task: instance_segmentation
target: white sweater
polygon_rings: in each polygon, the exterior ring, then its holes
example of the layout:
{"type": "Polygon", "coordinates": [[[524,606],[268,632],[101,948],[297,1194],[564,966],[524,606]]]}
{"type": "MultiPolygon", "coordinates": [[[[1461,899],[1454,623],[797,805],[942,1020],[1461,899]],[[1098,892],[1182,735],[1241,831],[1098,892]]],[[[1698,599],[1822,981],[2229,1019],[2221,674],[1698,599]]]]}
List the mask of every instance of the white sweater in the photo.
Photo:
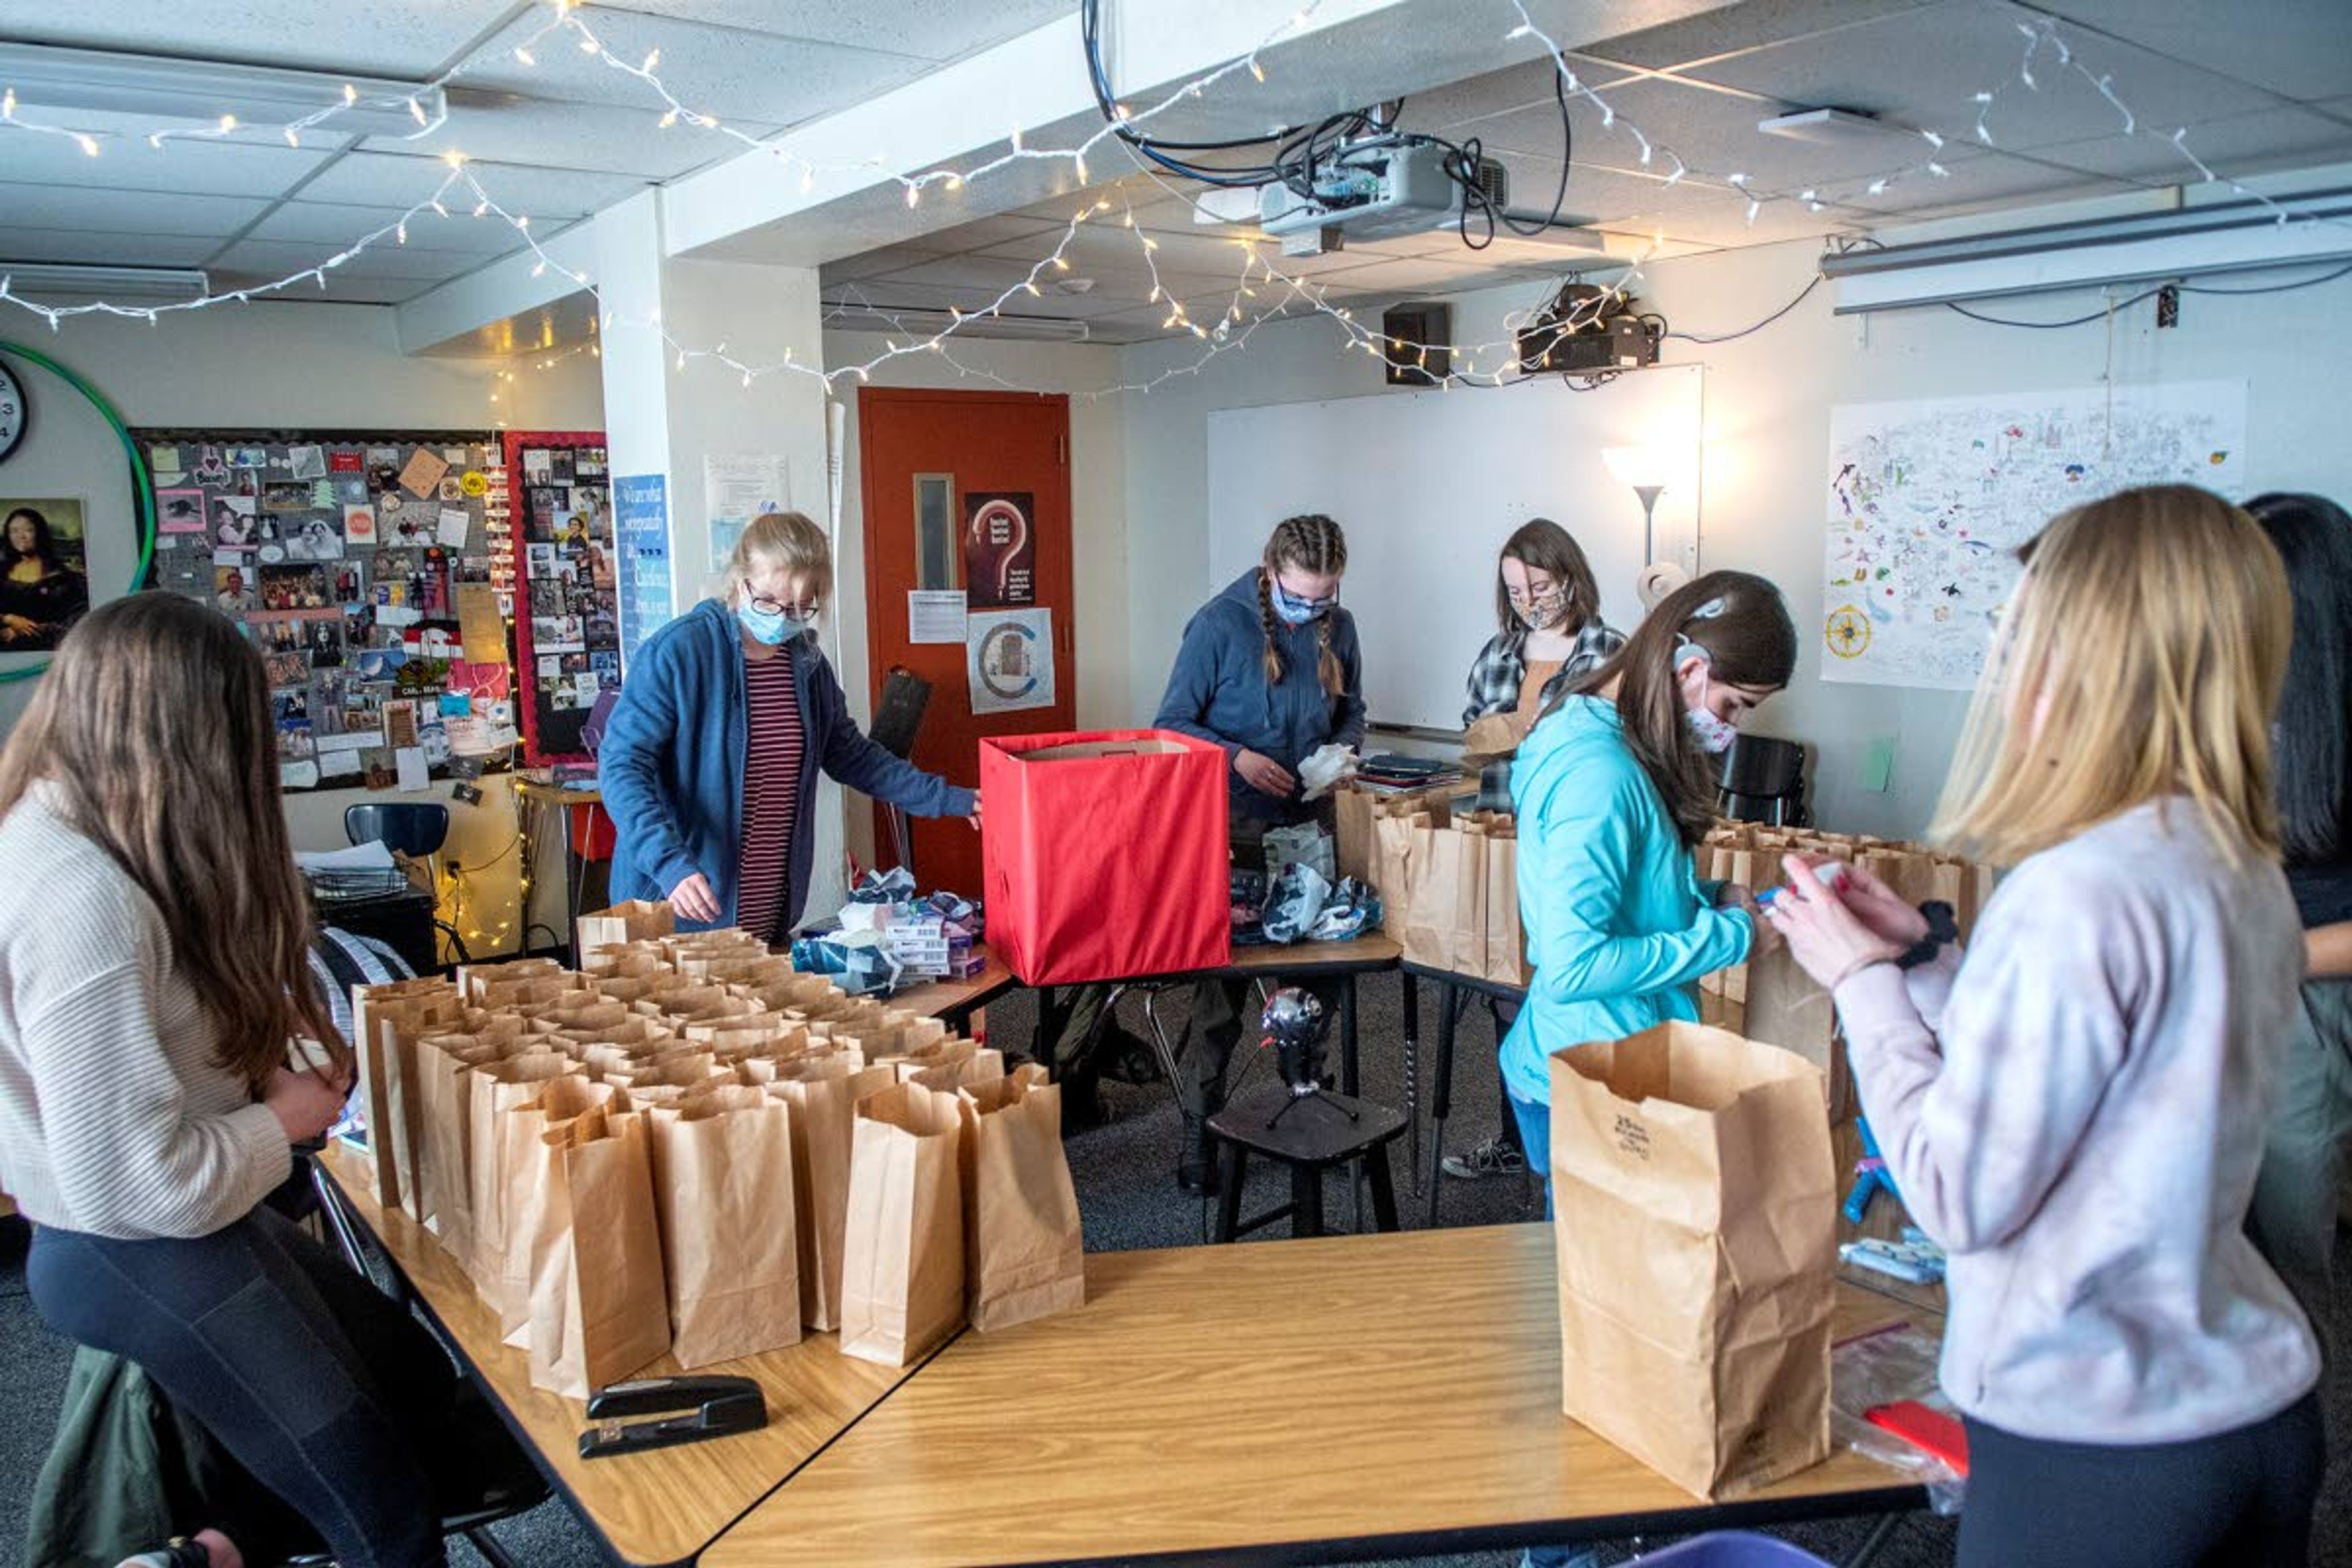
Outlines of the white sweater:
{"type": "Polygon", "coordinates": [[[1904,974],[1885,964],[1856,974],[1837,992],[1864,1110],[1910,1215],[1948,1251],[1950,1303],[1940,1382],[1958,1407],[1998,1428],[2033,1438],[2110,1446],[2198,1439],[2246,1426],[2285,1409],[2316,1384],[2318,1352],[2302,1314],[2242,1231],[2304,967],[2301,927],[2279,868],[2251,857],[2234,867],[2220,854],[2193,804],[2177,800],[2138,808],[2023,862],[1990,900],[1967,957],[1904,974]]]}
{"type": "Polygon", "coordinates": [[[142,889],[98,844],[68,826],[37,787],[0,822],[0,1184],[36,1224],[122,1239],[205,1236],[242,1217],[289,1173],[289,1144],[275,1114],[253,1100],[242,1078],[214,1064],[215,1033],[187,981],[176,972],[165,923],[142,889]]]}

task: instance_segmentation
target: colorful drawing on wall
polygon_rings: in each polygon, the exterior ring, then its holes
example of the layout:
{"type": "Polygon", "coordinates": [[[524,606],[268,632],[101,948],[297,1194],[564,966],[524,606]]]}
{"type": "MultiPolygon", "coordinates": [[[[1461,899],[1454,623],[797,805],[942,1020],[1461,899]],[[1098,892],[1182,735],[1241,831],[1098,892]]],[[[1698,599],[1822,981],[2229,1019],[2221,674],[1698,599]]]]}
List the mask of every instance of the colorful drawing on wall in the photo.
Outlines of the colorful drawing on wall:
{"type": "Polygon", "coordinates": [[[2020,572],[2013,552],[2057,514],[2126,489],[2155,483],[2192,483],[2235,499],[2243,489],[2246,386],[2241,380],[2091,388],[1841,406],[1832,409],[1825,493],[1827,522],[1823,635],[1826,680],[1959,690],[1973,689],[2020,572]]]}
{"type": "Polygon", "coordinates": [[[0,653],[54,652],[68,631],[89,608],[83,501],[73,498],[0,499],[0,653]]]}

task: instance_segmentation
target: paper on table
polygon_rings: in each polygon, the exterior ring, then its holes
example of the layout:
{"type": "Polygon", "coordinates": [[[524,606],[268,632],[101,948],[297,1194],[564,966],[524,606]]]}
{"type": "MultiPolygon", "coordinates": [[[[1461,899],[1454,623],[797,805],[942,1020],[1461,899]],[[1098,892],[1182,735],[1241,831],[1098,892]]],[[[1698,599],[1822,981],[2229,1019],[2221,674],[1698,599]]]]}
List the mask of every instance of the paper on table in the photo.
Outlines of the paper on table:
{"type": "Polygon", "coordinates": [[[295,856],[299,868],[305,871],[373,870],[392,869],[395,863],[388,847],[379,839],[362,844],[326,851],[296,851],[295,856]]]}
{"type": "Polygon", "coordinates": [[[420,791],[429,787],[429,772],[425,753],[421,747],[398,748],[394,754],[397,788],[403,791],[420,791]]]}
{"type": "Polygon", "coordinates": [[[471,529],[471,514],[462,508],[444,508],[439,510],[436,533],[437,541],[447,549],[462,549],[467,542],[471,529]]]}
{"type": "Polygon", "coordinates": [[[963,591],[938,591],[910,590],[908,594],[908,641],[913,644],[963,644],[967,637],[967,596],[963,591]]]}
{"type": "Polygon", "coordinates": [[[428,448],[419,447],[400,472],[399,484],[410,493],[421,499],[435,493],[438,481],[448,471],[449,464],[428,448]]]}

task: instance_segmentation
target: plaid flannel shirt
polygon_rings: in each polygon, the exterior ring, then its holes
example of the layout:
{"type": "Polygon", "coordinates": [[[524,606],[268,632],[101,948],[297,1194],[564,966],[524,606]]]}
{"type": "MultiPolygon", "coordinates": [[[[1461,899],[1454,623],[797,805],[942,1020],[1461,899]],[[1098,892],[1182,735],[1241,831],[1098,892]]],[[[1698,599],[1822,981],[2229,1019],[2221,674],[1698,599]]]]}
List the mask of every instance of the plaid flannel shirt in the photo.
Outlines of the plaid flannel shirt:
{"type": "MultiPolygon", "coordinates": [[[[1464,716],[1465,726],[1491,714],[1513,710],[1518,706],[1527,667],[1524,650],[1527,636],[1525,627],[1517,626],[1496,634],[1481,651],[1473,666],[1468,684],[1470,700],[1464,716]]],[[[1567,685],[1598,668],[1625,643],[1624,636],[1596,619],[1588,620],[1574,638],[1574,645],[1559,671],[1547,682],[1541,700],[1549,705],[1567,685]]],[[[1510,760],[1504,759],[1487,763],[1482,770],[1478,806],[1479,810],[1510,811],[1510,760]]]]}

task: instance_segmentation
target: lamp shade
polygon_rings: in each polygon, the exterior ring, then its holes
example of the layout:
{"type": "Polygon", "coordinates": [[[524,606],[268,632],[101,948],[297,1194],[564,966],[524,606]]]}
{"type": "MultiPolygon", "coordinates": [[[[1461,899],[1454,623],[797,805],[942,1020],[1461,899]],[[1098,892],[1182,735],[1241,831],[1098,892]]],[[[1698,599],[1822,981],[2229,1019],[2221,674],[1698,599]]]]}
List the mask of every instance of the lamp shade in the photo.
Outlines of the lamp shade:
{"type": "Polygon", "coordinates": [[[1663,489],[1674,482],[1678,466],[1675,455],[1667,449],[1654,446],[1606,447],[1601,454],[1611,472],[1619,481],[1637,489],[1647,488],[1663,489]]]}

